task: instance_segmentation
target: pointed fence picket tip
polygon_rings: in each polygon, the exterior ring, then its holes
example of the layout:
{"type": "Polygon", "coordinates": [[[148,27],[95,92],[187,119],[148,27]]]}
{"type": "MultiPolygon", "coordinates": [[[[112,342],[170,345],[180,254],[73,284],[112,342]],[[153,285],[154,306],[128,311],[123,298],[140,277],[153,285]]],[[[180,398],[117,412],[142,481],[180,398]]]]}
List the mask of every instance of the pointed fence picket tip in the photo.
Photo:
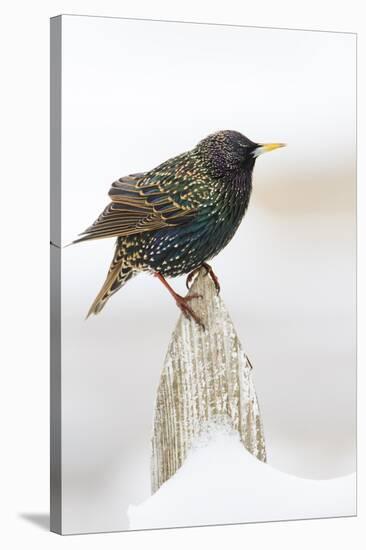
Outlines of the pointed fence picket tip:
{"type": "Polygon", "coordinates": [[[187,294],[201,294],[203,299],[195,299],[190,303],[205,324],[205,331],[194,322],[181,315],[171,338],[157,391],[152,439],[151,474],[152,494],[180,468],[189,450],[196,439],[211,425],[229,424],[233,429],[238,431],[242,442],[246,449],[260,460],[266,463],[266,454],[263,429],[258,403],[252,377],[251,365],[243,350],[228,312],[212,281],[202,268],[187,294]]]}

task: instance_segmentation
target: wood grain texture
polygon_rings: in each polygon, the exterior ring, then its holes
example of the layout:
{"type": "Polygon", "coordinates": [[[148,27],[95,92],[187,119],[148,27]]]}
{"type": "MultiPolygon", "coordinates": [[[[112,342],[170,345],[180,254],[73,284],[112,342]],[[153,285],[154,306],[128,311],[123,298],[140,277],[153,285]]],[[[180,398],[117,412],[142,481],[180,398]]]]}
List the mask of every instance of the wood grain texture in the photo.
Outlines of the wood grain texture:
{"type": "Polygon", "coordinates": [[[167,480],[171,477],[182,464],[194,440],[213,425],[228,424],[239,432],[241,441],[248,451],[262,461],[266,462],[266,454],[263,428],[257,399],[252,377],[251,365],[243,350],[228,312],[210,277],[206,275],[205,269],[201,269],[188,294],[199,294],[203,297],[190,302],[205,324],[205,331],[192,321],[181,315],[172,336],[168,349],[157,392],[152,439],[151,480],[153,493],[167,480]]]}

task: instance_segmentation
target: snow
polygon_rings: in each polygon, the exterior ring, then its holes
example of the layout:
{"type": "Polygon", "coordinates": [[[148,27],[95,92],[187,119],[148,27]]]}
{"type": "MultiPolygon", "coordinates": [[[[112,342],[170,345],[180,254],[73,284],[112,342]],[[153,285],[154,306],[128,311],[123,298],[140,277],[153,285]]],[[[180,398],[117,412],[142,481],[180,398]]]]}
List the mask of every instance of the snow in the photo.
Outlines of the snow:
{"type": "Polygon", "coordinates": [[[281,472],[258,460],[245,449],[237,433],[224,428],[217,429],[195,442],[182,466],[155,494],[139,505],[130,505],[128,512],[130,529],[139,529],[266,521],[347,516],[356,514],[356,474],[325,480],[315,480],[300,478],[281,472]]]}

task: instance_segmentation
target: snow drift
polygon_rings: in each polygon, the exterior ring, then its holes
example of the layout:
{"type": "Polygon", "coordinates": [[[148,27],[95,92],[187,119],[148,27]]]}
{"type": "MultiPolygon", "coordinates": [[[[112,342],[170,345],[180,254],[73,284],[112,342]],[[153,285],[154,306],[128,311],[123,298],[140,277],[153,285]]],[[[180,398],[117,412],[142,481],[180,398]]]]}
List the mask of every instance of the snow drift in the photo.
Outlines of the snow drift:
{"type": "Polygon", "coordinates": [[[348,516],[356,514],[356,474],[328,480],[313,480],[300,478],[275,470],[269,465],[257,459],[244,448],[237,432],[216,428],[215,432],[202,437],[193,445],[180,469],[169,480],[165,482],[155,494],[139,505],[130,507],[128,512],[130,529],[139,529],[206,525],[281,520],[348,516]]]}

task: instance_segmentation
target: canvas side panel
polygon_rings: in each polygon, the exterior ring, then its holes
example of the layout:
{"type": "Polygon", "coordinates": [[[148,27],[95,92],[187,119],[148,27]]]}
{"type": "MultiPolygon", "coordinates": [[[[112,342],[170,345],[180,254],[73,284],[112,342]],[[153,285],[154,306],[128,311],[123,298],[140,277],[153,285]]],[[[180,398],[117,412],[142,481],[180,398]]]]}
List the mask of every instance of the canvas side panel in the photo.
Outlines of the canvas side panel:
{"type": "Polygon", "coordinates": [[[61,457],[61,247],[61,108],[61,15],[51,19],[50,24],[50,187],[50,310],[50,530],[60,534],[62,530],[62,510],[61,472],[62,468],[61,457]]]}

